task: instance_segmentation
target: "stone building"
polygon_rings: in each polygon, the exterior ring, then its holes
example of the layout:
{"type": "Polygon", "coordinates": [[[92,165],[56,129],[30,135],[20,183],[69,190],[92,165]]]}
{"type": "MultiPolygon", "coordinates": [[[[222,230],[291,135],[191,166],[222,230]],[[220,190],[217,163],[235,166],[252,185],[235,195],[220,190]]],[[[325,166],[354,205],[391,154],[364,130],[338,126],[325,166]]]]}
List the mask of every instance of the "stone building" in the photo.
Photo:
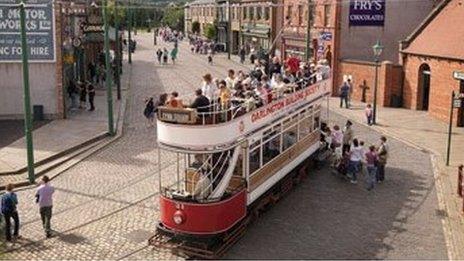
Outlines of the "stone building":
{"type": "MultiPolygon", "coordinates": [[[[401,58],[404,69],[403,104],[405,108],[427,111],[432,116],[443,121],[449,121],[451,102],[451,92],[464,93],[464,79],[457,79],[453,77],[454,72],[464,72],[464,19],[464,0],[445,0],[401,43],[401,58]]],[[[464,103],[461,107],[456,109],[453,121],[457,126],[464,127],[464,103]]]]}
{"type": "Polygon", "coordinates": [[[215,21],[217,17],[217,8],[215,0],[197,0],[190,3],[186,4],[185,9],[185,14],[186,23],[185,21],[186,29],[186,34],[192,34],[192,27],[195,22],[200,23],[200,34],[203,35],[205,34],[205,30],[208,25],[215,26],[215,21]]]}

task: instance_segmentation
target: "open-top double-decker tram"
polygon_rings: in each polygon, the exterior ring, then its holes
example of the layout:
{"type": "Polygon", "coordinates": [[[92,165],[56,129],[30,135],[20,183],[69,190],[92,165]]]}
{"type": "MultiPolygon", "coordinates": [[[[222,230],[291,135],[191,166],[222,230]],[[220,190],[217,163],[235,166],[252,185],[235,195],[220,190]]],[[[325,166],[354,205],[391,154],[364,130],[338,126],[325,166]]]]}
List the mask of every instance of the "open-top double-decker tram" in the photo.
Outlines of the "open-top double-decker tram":
{"type": "Polygon", "coordinates": [[[159,204],[160,218],[155,236],[150,239],[149,243],[154,246],[180,252],[188,256],[203,258],[218,258],[243,234],[250,220],[266,207],[275,202],[307,174],[306,167],[308,160],[320,147],[321,104],[331,93],[331,79],[326,79],[311,85],[290,89],[269,103],[249,112],[242,113],[234,106],[226,110],[210,110],[204,113],[198,113],[195,109],[159,108],[157,123],[160,174],[159,178],[160,200],[159,204]],[[176,159],[170,163],[162,158],[162,155],[176,159]]]}

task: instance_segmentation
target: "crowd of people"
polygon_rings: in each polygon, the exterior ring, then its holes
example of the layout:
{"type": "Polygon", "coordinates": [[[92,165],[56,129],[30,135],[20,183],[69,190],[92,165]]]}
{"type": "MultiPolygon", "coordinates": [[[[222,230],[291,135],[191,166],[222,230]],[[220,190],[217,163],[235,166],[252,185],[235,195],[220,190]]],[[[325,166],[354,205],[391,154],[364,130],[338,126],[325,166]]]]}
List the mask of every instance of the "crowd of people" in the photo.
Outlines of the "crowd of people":
{"type": "Polygon", "coordinates": [[[189,39],[190,49],[192,53],[205,55],[207,56],[207,60],[209,64],[213,64],[213,58],[216,51],[218,47],[216,43],[210,40],[205,39],[197,35],[192,34],[194,35],[189,35],[189,39]]]}
{"type": "Polygon", "coordinates": [[[256,60],[254,68],[247,72],[241,70],[237,72],[232,69],[228,70],[227,77],[223,79],[214,78],[210,73],[203,75],[203,82],[200,89],[195,90],[195,99],[190,103],[185,106],[178,92],[174,92],[169,95],[165,93],[161,94],[156,102],[153,97],[146,100],[144,114],[147,118],[150,126],[152,125],[154,114],[159,106],[164,106],[174,108],[190,108],[196,110],[198,118],[197,123],[203,124],[227,121],[240,115],[270,103],[275,100],[322,80],[330,78],[330,68],[324,60],[316,64],[307,64],[299,62],[295,57],[291,57],[282,64],[278,57],[273,57],[272,62],[268,65],[256,60]]]}
{"type": "Polygon", "coordinates": [[[358,179],[358,175],[365,169],[367,174],[366,176],[367,190],[372,190],[376,184],[385,181],[385,168],[389,153],[389,147],[385,136],[381,136],[379,144],[366,147],[364,142],[356,137],[352,126],[352,122],[348,120],[342,130],[337,124],[331,128],[324,124],[321,128],[322,133],[321,138],[323,153],[320,154],[322,160],[329,159],[334,170],[343,177],[351,181],[351,183],[356,184],[358,179]]]}

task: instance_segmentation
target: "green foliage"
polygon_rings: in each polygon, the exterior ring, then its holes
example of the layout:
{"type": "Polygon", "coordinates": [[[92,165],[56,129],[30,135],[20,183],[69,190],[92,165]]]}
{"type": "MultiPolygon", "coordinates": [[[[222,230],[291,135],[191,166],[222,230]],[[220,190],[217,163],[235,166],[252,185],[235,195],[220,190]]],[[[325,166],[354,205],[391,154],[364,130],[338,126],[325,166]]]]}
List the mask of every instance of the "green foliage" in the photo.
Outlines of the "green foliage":
{"type": "Polygon", "coordinates": [[[162,17],[161,23],[170,27],[175,30],[182,31],[183,31],[184,27],[184,10],[182,7],[174,6],[170,6],[165,9],[163,19],[162,17]]]}
{"type": "Polygon", "coordinates": [[[192,33],[200,33],[200,23],[198,21],[194,21],[192,24],[192,33]]]}
{"type": "Polygon", "coordinates": [[[207,24],[205,30],[205,35],[208,39],[212,40],[216,38],[217,34],[217,31],[216,26],[215,26],[211,24],[207,24]]]}

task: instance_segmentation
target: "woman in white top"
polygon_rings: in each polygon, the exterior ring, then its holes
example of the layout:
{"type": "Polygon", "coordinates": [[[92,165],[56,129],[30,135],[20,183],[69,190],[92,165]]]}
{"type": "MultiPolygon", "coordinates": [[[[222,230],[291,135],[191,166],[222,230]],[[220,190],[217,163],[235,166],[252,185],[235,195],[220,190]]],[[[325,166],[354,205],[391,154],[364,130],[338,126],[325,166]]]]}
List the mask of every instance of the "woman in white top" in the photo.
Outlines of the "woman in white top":
{"type": "Polygon", "coordinates": [[[212,103],[217,99],[218,95],[218,90],[216,86],[213,82],[211,74],[207,73],[209,74],[207,74],[203,76],[203,80],[204,80],[202,88],[201,88],[203,95],[207,97],[210,101],[212,103]]]}
{"type": "Polygon", "coordinates": [[[363,147],[359,145],[358,139],[354,138],[353,141],[351,149],[349,153],[350,153],[350,161],[348,167],[348,174],[351,178],[351,183],[354,183],[353,184],[357,183],[357,174],[359,171],[360,173],[362,160],[364,159],[364,155],[365,151],[363,147]]]}
{"type": "Polygon", "coordinates": [[[271,87],[276,96],[276,97],[280,97],[284,94],[285,90],[285,83],[283,82],[283,78],[281,74],[276,73],[276,74],[273,75],[271,82],[271,87]]]}

